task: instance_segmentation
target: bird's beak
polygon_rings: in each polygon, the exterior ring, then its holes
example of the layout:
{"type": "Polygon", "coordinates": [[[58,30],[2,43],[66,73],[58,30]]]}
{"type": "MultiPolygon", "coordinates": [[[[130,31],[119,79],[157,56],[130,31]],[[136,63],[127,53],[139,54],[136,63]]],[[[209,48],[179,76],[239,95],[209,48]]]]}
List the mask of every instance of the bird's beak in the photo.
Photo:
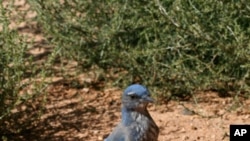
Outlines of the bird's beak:
{"type": "Polygon", "coordinates": [[[149,96],[147,96],[143,98],[144,101],[150,103],[154,103],[156,101],[154,99],[149,96]]]}

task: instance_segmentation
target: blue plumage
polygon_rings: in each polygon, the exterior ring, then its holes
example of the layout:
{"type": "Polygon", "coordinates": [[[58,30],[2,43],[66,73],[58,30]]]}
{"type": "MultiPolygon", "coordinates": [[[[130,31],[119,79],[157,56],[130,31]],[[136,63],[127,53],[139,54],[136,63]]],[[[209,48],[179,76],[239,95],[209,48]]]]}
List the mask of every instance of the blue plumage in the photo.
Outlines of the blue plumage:
{"type": "Polygon", "coordinates": [[[153,120],[148,111],[147,108],[148,103],[155,101],[150,97],[150,94],[146,87],[143,86],[138,84],[134,84],[125,89],[125,90],[122,96],[122,119],[120,123],[116,126],[112,132],[104,141],[157,141],[159,132],[159,129],[153,120]]]}

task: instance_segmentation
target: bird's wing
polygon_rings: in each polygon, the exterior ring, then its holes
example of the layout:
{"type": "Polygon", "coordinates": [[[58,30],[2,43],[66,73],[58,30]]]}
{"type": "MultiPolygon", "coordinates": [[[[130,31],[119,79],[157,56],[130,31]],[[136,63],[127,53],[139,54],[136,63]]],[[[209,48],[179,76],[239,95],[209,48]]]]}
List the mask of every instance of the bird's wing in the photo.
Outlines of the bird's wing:
{"type": "Polygon", "coordinates": [[[126,127],[124,127],[121,123],[116,126],[118,127],[115,127],[111,134],[103,141],[128,141],[129,139],[129,135],[127,131],[126,127]]]}

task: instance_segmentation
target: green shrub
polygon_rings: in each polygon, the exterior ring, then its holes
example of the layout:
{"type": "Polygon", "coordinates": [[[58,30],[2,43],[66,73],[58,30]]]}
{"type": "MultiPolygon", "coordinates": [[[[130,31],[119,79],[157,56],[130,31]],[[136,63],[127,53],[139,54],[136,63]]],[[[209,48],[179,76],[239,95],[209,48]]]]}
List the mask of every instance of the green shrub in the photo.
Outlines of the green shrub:
{"type": "MultiPolygon", "coordinates": [[[[15,119],[18,113],[13,114],[13,108],[19,112],[17,109],[20,105],[26,103],[37,95],[41,94],[41,90],[45,84],[41,81],[38,85],[32,80],[39,72],[33,61],[32,57],[28,53],[28,49],[33,45],[31,41],[28,42],[27,37],[20,34],[16,28],[10,28],[11,21],[16,20],[16,24],[18,25],[19,20],[13,18],[13,15],[11,15],[14,9],[13,5],[10,3],[9,5],[3,6],[3,3],[1,1],[0,8],[0,69],[0,129],[0,138],[3,140],[7,140],[5,135],[9,133],[14,133],[18,132],[23,125],[17,125],[18,121],[15,119]],[[29,92],[25,91],[29,87],[29,92]],[[30,88],[31,85],[36,88],[30,88]]],[[[41,71],[44,70],[40,68],[41,71]]]]}
{"type": "Polygon", "coordinates": [[[0,36],[0,121],[3,117],[3,116],[7,115],[19,99],[18,95],[17,95],[20,89],[21,85],[20,86],[22,79],[23,81],[25,71],[26,69],[24,55],[28,45],[23,42],[24,39],[20,37],[16,31],[12,30],[10,30],[8,26],[9,24],[9,19],[7,19],[6,15],[8,11],[1,7],[1,18],[2,28],[0,36]]]}
{"type": "Polygon", "coordinates": [[[250,10],[249,6],[250,2],[245,0],[235,1],[218,1],[212,0],[202,1],[198,0],[180,1],[171,0],[141,1],[119,1],[112,0],[108,1],[92,0],[85,1],[81,0],[56,0],[52,1],[48,0],[29,0],[29,2],[38,14],[37,19],[44,30],[48,38],[54,46],[61,49],[60,56],[65,58],[77,60],[85,69],[95,65],[106,70],[116,70],[122,74],[116,83],[124,85],[138,81],[155,88],[156,93],[164,96],[173,95],[183,96],[197,90],[213,90],[227,92],[250,92],[249,87],[250,81],[249,77],[250,47],[250,20],[249,16],[250,10]]]}

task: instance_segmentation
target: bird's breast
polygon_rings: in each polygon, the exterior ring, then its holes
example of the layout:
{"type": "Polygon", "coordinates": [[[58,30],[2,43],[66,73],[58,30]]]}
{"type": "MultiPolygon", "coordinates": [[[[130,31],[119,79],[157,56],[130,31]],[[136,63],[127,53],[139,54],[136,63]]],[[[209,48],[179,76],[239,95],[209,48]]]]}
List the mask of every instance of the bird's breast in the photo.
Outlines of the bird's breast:
{"type": "Polygon", "coordinates": [[[134,133],[131,133],[133,136],[137,138],[137,141],[157,141],[158,136],[159,132],[159,130],[157,126],[150,116],[149,114],[143,114],[136,112],[132,112],[131,115],[132,120],[133,118],[133,122],[130,126],[130,127],[134,133]]]}

